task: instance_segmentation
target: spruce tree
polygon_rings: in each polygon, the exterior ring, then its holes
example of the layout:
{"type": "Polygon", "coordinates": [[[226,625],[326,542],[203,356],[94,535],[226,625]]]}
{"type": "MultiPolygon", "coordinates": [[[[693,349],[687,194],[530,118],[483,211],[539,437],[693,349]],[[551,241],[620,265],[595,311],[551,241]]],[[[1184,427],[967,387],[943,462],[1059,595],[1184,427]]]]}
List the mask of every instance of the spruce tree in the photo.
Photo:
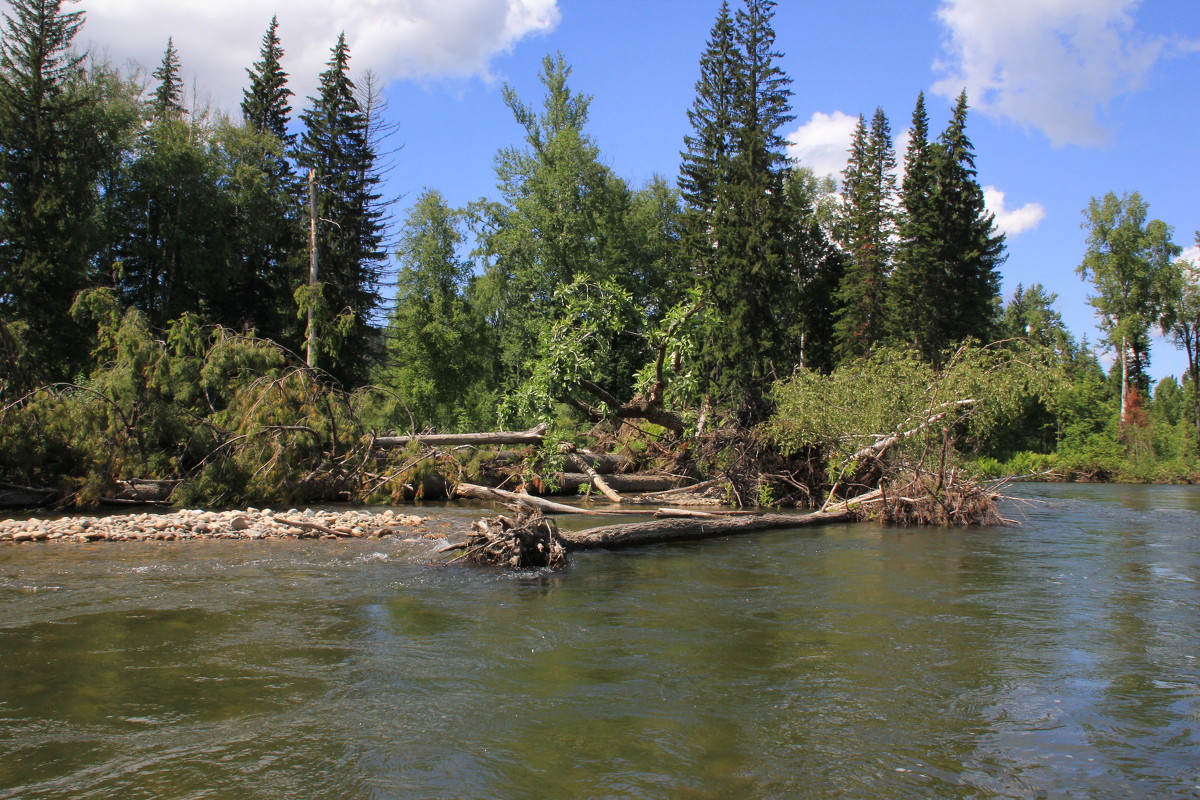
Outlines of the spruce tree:
{"type": "Polygon", "coordinates": [[[241,108],[245,122],[255,131],[272,135],[280,141],[290,146],[295,138],[288,130],[289,116],[292,110],[289,99],[294,93],[287,87],[288,74],[283,70],[281,63],[284,54],[278,34],[278,17],[273,17],[263,37],[259,61],[246,70],[251,84],[244,90],[241,108]]]}
{"type": "Polygon", "coordinates": [[[157,118],[167,118],[183,116],[184,111],[182,104],[183,94],[183,85],[180,73],[180,64],[178,54],[173,44],[173,38],[169,37],[166,49],[159,67],[151,74],[158,82],[153,96],[152,107],[157,118]]]}
{"type": "Polygon", "coordinates": [[[936,184],[934,202],[937,218],[937,259],[942,265],[944,283],[937,297],[936,310],[942,322],[939,327],[943,341],[926,344],[933,355],[942,348],[969,337],[989,341],[995,332],[999,309],[1000,265],[1004,260],[1004,236],[995,230],[993,215],[985,207],[983,192],[976,179],[973,147],[965,132],[968,107],[965,89],[957,99],[950,123],[939,139],[935,160],[936,184]]]}
{"type": "Polygon", "coordinates": [[[686,140],[682,185],[689,208],[692,251],[698,254],[700,285],[718,323],[710,328],[700,357],[705,365],[706,389],[713,396],[732,403],[747,420],[765,413],[764,390],[771,377],[791,370],[786,328],[795,301],[788,257],[789,214],[784,189],[786,162],[781,128],[789,121],[790,81],[776,64],[775,37],[771,24],[775,3],[770,0],[747,0],[730,24],[727,5],[722,5],[702,62],[692,121],[695,134],[686,140]]]}
{"type": "Polygon", "coordinates": [[[225,183],[239,212],[228,222],[241,268],[236,271],[237,295],[242,299],[233,310],[240,323],[253,325],[261,335],[298,347],[300,338],[292,297],[308,264],[299,198],[304,193],[286,153],[296,138],[288,131],[291,91],[287,86],[288,75],[282,68],[283,49],[279,38],[277,18],[273,17],[262,39],[259,61],[246,70],[251,83],[244,91],[241,105],[246,131],[227,131],[221,151],[228,162],[230,179],[225,183]]]}
{"type": "Polygon", "coordinates": [[[899,236],[889,294],[889,315],[893,325],[892,332],[897,339],[913,346],[928,360],[932,360],[945,344],[946,339],[941,329],[942,320],[936,311],[944,288],[942,268],[938,255],[939,224],[934,200],[936,185],[935,165],[938,145],[929,141],[929,131],[923,91],[918,96],[913,112],[901,191],[899,236]]]}
{"type": "Polygon", "coordinates": [[[835,327],[838,357],[843,360],[868,354],[886,338],[889,328],[887,295],[896,225],[895,196],[895,159],[888,120],[881,109],[877,109],[868,132],[864,118],[859,117],[844,178],[844,208],[836,227],[839,243],[846,257],[846,268],[836,296],[840,306],[835,327]]]}
{"type": "Polygon", "coordinates": [[[334,357],[328,371],[345,384],[355,387],[365,382],[376,335],[371,319],[380,302],[378,289],[384,255],[376,155],[368,135],[368,119],[359,102],[349,72],[350,52],[343,33],[339,36],[310,107],[300,115],[304,128],[295,159],[301,168],[316,170],[318,234],[317,245],[319,276],[328,321],[336,321],[336,331],[327,327],[319,337],[334,357]]]}
{"type": "Polygon", "coordinates": [[[693,132],[684,137],[685,150],[681,154],[682,160],[678,184],[685,207],[683,223],[684,247],[698,269],[707,274],[711,269],[712,242],[711,229],[716,209],[718,189],[729,181],[729,163],[735,151],[733,113],[735,86],[740,71],[741,57],[735,41],[733,21],[727,1],[722,3],[700,62],[700,77],[695,86],[696,96],[688,115],[693,132]]]}
{"type": "Polygon", "coordinates": [[[83,11],[66,11],[61,0],[11,0],[0,44],[0,322],[22,328],[34,368],[48,378],[67,377],[84,356],[83,332],[72,324],[69,312],[75,293],[87,285],[95,231],[96,179],[103,166],[98,149],[99,138],[92,125],[95,104],[85,84],[81,55],[71,49],[84,18],[83,11]]]}
{"type": "Polygon", "coordinates": [[[790,360],[801,368],[828,373],[836,365],[834,324],[838,310],[837,291],[845,271],[845,256],[834,244],[829,234],[835,199],[836,183],[829,177],[818,178],[808,167],[796,166],[789,171],[785,184],[790,222],[788,240],[788,254],[796,301],[785,328],[787,340],[791,343],[790,360]]]}

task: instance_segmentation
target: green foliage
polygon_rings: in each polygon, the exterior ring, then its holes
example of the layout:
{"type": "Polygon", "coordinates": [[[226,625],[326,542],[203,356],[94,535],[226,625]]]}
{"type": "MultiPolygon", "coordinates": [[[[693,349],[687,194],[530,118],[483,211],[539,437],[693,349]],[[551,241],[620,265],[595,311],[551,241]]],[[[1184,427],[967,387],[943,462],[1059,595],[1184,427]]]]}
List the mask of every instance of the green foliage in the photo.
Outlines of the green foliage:
{"type": "Polygon", "coordinates": [[[943,437],[949,437],[959,449],[976,446],[1013,419],[1029,396],[1047,397],[1061,376],[1050,353],[1030,344],[1013,347],[964,345],[947,358],[944,368],[936,369],[911,349],[881,348],[870,356],[844,364],[825,376],[806,370],[775,385],[776,412],[762,431],[784,454],[812,450],[822,453],[835,474],[865,450],[895,439],[888,451],[915,464],[942,458],[943,437]]]}
{"type": "Polygon", "coordinates": [[[325,284],[324,296],[332,319],[345,321],[344,336],[327,368],[346,386],[359,386],[366,381],[373,335],[371,317],[381,301],[378,291],[383,259],[383,225],[375,147],[371,139],[369,115],[358,99],[355,85],[349,76],[350,52],[342,33],[334,47],[312,106],[299,116],[305,127],[294,156],[299,167],[316,172],[318,229],[317,246],[319,277],[325,284]]]}
{"type": "Polygon", "coordinates": [[[1092,281],[1097,293],[1088,299],[1100,315],[1105,344],[1116,353],[1122,369],[1121,393],[1123,418],[1127,414],[1129,387],[1139,385],[1145,391],[1146,381],[1138,376],[1148,364],[1149,345],[1148,332],[1152,324],[1161,318],[1166,307],[1175,274],[1171,264],[1181,249],[1171,241],[1172,229],[1160,220],[1147,220],[1148,205],[1137,192],[1118,197],[1111,192],[1099,199],[1093,197],[1085,211],[1088,247],[1082,262],[1076,270],[1083,279],[1092,281]]]}
{"type": "Polygon", "coordinates": [[[569,398],[585,380],[593,380],[607,373],[621,354],[617,344],[624,331],[639,329],[639,312],[628,292],[613,282],[591,283],[578,280],[559,289],[555,296],[556,313],[545,320],[532,355],[525,364],[526,380],[500,402],[501,419],[526,421],[545,418],[557,404],[569,398]]]}
{"type": "Polygon", "coordinates": [[[67,314],[76,293],[88,284],[90,261],[97,246],[97,181],[112,159],[110,129],[98,102],[100,91],[91,82],[73,42],[83,22],[83,11],[67,11],[62,0],[16,0],[8,4],[0,46],[0,317],[9,322],[19,321],[36,334],[26,339],[26,354],[33,362],[31,369],[53,379],[65,377],[81,366],[86,349],[84,331],[71,323],[67,314]]]}
{"type": "Polygon", "coordinates": [[[889,330],[887,299],[888,278],[891,271],[896,230],[895,189],[895,160],[889,123],[881,108],[877,109],[871,123],[869,134],[864,120],[860,115],[843,180],[843,194],[845,201],[834,230],[846,257],[846,268],[837,292],[839,305],[835,329],[837,353],[844,360],[865,355],[885,339],[889,330]]]}
{"type": "MultiPolygon", "coordinates": [[[[475,288],[475,304],[494,327],[504,383],[510,387],[528,379],[526,368],[547,319],[558,314],[556,294],[572,282],[611,283],[645,307],[662,308],[665,301],[679,291],[667,278],[675,264],[670,242],[662,242],[662,232],[672,230],[675,200],[661,184],[639,198],[601,161],[598,147],[585,132],[590,98],[572,91],[567,84],[572,71],[560,55],[545,57],[540,76],[546,91],[540,112],[525,103],[507,86],[504,99],[524,131],[525,147],[504,148],[496,157],[496,171],[503,202],[476,204],[474,211],[481,233],[481,255],[489,262],[486,274],[475,288]]],[[[636,337],[612,343],[614,357],[624,362],[624,368],[591,377],[607,390],[621,396],[628,393],[631,376],[640,362],[636,337]]]]}
{"type": "Polygon", "coordinates": [[[494,365],[483,317],[474,309],[469,293],[472,277],[471,264],[458,256],[465,238],[461,228],[463,213],[448,207],[440,192],[426,191],[418,199],[405,221],[397,253],[400,264],[395,305],[387,326],[387,358],[375,380],[394,394],[393,423],[418,431],[428,428],[444,430],[477,429],[494,423],[494,365]]]}
{"type": "Polygon", "coordinates": [[[793,118],[788,113],[790,79],[779,69],[772,20],[775,4],[769,0],[746,0],[731,20],[727,3],[722,5],[701,63],[701,74],[691,118],[693,133],[687,137],[681,184],[687,205],[688,253],[699,268],[697,278],[715,323],[708,329],[701,355],[706,392],[735,407],[749,419],[761,415],[765,407],[762,389],[773,375],[791,370],[794,356],[788,336],[797,287],[789,263],[788,241],[791,224],[783,182],[787,166],[782,127],[793,118]]]}

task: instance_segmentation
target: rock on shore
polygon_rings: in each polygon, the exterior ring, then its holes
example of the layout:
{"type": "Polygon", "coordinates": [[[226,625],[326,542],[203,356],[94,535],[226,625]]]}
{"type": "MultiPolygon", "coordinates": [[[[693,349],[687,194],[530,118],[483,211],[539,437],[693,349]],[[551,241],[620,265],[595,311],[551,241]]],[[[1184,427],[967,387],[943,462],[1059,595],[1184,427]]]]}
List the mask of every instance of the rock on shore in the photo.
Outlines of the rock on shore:
{"type": "Polygon", "coordinates": [[[184,510],[167,514],[137,514],[91,517],[70,517],[51,519],[0,520],[0,543],[39,542],[73,542],[218,539],[376,538],[397,535],[413,535],[426,519],[392,512],[288,510],[251,509],[218,512],[195,510],[184,510]]]}

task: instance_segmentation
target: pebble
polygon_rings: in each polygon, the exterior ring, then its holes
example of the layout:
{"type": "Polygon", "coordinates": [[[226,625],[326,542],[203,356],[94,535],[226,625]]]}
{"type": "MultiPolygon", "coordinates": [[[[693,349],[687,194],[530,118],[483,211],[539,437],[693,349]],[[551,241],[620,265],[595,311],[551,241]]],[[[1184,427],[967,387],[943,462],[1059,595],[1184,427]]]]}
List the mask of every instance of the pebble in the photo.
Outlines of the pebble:
{"type": "Polygon", "coordinates": [[[219,512],[190,509],[167,514],[135,514],[94,517],[66,517],[54,520],[29,519],[25,520],[0,519],[0,543],[48,542],[83,543],[102,541],[169,541],[203,539],[340,538],[311,528],[312,523],[344,533],[347,538],[392,536],[423,525],[425,518],[393,512],[289,510],[285,512],[250,508],[244,510],[219,512]],[[311,527],[300,527],[288,524],[289,518],[309,523],[311,527]]]}

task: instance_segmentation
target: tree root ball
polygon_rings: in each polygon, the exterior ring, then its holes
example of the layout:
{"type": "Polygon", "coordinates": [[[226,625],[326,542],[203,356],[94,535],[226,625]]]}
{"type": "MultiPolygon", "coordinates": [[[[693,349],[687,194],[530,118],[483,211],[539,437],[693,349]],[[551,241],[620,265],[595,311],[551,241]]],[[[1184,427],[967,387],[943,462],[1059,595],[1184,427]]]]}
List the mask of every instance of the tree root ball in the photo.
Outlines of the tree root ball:
{"type": "Polygon", "coordinates": [[[560,539],[556,523],[539,512],[518,512],[514,518],[501,515],[477,521],[463,549],[462,560],[474,565],[501,566],[512,568],[540,568],[559,569],[567,565],[567,552],[560,539]]]}

